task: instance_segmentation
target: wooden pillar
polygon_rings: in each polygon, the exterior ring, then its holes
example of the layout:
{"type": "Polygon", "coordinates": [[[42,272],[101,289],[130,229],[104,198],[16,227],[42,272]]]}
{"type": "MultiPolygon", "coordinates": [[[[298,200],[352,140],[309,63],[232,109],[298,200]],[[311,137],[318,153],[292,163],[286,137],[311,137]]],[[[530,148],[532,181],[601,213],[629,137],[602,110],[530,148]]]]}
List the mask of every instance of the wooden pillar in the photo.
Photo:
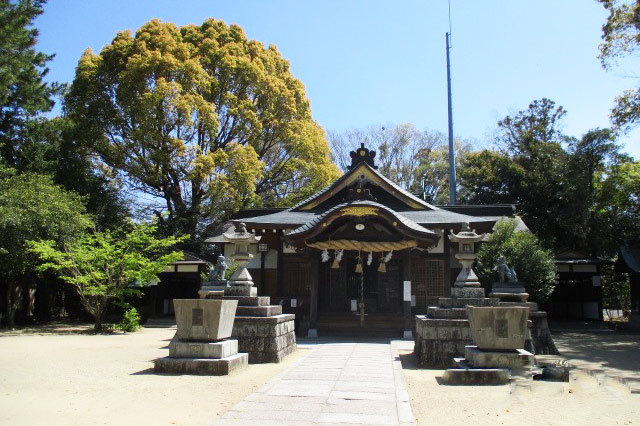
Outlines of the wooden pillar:
{"type": "Polygon", "coordinates": [[[412,338],[412,328],[411,301],[412,287],[411,278],[411,256],[410,249],[406,249],[402,252],[403,268],[403,281],[402,285],[403,291],[403,306],[404,328],[403,338],[412,338]],[[407,281],[409,284],[409,289],[408,300],[405,300],[405,290],[404,286],[407,281]]]}
{"type": "Polygon", "coordinates": [[[317,330],[316,325],[317,321],[318,301],[318,292],[319,274],[320,268],[319,261],[317,253],[314,253],[311,259],[311,270],[310,307],[310,324],[309,328],[308,337],[317,337],[317,330]]]}
{"type": "Polygon", "coordinates": [[[284,262],[283,261],[283,254],[284,247],[282,230],[278,230],[276,236],[277,234],[277,272],[276,270],[277,275],[276,284],[276,295],[280,295],[283,287],[284,272],[283,269],[284,262]]]}

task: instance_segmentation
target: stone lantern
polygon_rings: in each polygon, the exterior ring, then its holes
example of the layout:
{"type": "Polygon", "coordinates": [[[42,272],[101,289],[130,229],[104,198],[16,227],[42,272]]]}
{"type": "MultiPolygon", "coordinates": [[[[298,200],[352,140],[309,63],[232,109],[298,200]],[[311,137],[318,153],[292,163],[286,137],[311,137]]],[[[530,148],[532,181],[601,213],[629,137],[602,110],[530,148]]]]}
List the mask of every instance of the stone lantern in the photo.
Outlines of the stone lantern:
{"type": "Polygon", "coordinates": [[[231,243],[234,251],[229,257],[238,265],[236,270],[229,279],[229,286],[224,291],[225,296],[257,296],[257,290],[253,285],[252,278],[246,266],[253,257],[249,249],[249,244],[257,244],[261,238],[252,233],[248,232],[244,223],[240,222],[235,224],[234,230],[229,230],[223,234],[226,242],[231,243]]]}
{"type": "Polygon", "coordinates": [[[452,293],[453,297],[484,297],[484,292],[479,281],[477,276],[472,267],[473,263],[477,257],[475,250],[475,244],[483,239],[486,234],[479,234],[469,228],[469,223],[465,222],[462,227],[462,230],[455,235],[452,231],[448,238],[453,242],[457,242],[459,246],[459,251],[455,256],[458,261],[462,264],[462,268],[456,279],[452,293]],[[481,292],[483,294],[478,296],[481,292]],[[475,291],[476,289],[481,291],[475,291]]]}

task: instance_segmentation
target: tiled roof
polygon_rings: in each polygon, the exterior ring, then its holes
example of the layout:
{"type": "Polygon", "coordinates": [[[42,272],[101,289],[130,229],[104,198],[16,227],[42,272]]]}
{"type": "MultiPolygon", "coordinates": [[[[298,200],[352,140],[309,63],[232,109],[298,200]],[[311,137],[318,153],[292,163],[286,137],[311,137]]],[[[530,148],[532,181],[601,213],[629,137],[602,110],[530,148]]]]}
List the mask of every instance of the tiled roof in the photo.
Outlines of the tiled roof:
{"type": "MultiPolygon", "coordinates": [[[[493,217],[478,217],[465,215],[445,210],[403,211],[394,211],[380,204],[369,201],[355,201],[351,203],[370,203],[383,208],[418,224],[427,226],[429,225],[463,223],[494,222],[500,218],[493,217]]],[[[287,210],[262,216],[251,217],[242,219],[247,225],[254,225],[259,228],[260,224],[279,226],[300,226],[323,216],[329,211],[341,206],[344,206],[349,203],[343,203],[323,213],[303,212],[298,212],[287,210]]]]}
{"type": "Polygon", "coordinates": [[[323,219],[334,211],[353,206],[372,206],[390,213],[400,222],[406,226],[420,233],[425,233],[434,234],[434,232],[423,227],[399,213],[381,204],[372,201],[360,200],[340,204],[328,210],[322,214],[317,216],[286,235],[293,235],[302,233],[318,225],[323,219]]]}

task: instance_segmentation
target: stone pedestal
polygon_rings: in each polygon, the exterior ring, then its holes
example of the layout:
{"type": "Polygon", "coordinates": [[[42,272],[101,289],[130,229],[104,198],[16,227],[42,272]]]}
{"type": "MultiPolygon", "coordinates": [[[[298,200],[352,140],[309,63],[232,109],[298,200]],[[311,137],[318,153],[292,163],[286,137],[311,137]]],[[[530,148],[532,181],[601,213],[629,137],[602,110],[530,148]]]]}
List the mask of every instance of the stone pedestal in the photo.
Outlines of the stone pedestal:
{"type": "Polygon", "coordinates": [[[203,282],[200,289],[198,293],[201,299],[213,298],[209,297],[219,292],[223,292],[228,286],[227,280],[215,280],[203,282]]]}
{"type": "Polygon", "coordinates": [[[472,337],[476,345],[466,345],[464,358],[453,358],[457,368],[447,370],[443,376],[443,381],[448,384],[470,384],[474,385],[493,384],[504,384],[509,382],[513,371],[520,373],[529,371],[535,362],[534,355],[523,349],[526,339],[527,329],[528,307],[478,307],[468,306],[468,313],[472,337]]]}
{"type": "Polygon", "coordinates": [[[247,366],[248,362],[248,353],[238,353],[238,341],[234,339],[226,339],[231,336],[238,302],[233,300],[189,299],[175,299],[174,304],[177,326],[177,331],[169,346],[169,356],[154,360],[154,371],[164,373],[208,375],[227,375],[233,370],[247,366]]]}
{"type": "Polygon", "coordinates": [[[520,282],[494,282],[492,285],[492,289],[489,295],[491,297],[495,297],[499,298],[503,301],[508,302],[527,302],[529,295],[525,290],[524,283],[520,282]]]}
{"type": "Polygon", "coordinates": [[[278,363],[296,349],[295,324],[295,314],[282,314],[282,305],[270,305],[270,297],[264,296],[234,295],[225,292],[225,296],[220,296],[224,300],[233,300],[238,302],[238,306],[232,332],[232,337],[238,339],[240,351],[249,353],[249,363],[278,363]]]}
{"type": "MultiPolygon", "coordinates": [[[[508,307],[517,306],[529,308],[529,319],[531,322],[530,332],[531,330],[531,343],[524,347],[537,355],[559,355],[559,352],[553,340],[549,327],[547,319],[547,313],[543,311],[538,311],[538,305],[534,302],[527,302],[528,293],[514,293],[524,297],[514,298],[520,301],[514,301],[513,293],[504,294],[491,292],[491,297],[499,297],[500,301],[498,305],[502,307],[508,307]]],[[[496,291],[495,286],[493,291],[496,291]]]]}
{"type": "Polygon", "coordinates": [[[484,298],[484,288],[478,287],[452,287],[452,297],[444,298],[439,298],[438,306],[428,308],[427,315],[416,315],[415,352],[420,364],[425,367],[438,368],[445,368],[451,366],[453,358],[463,356],[466,345],[472,344],[472,340],[465,307],[469,305],[478,306],[497,306],[500,300],[496,298],[484,298]]]}

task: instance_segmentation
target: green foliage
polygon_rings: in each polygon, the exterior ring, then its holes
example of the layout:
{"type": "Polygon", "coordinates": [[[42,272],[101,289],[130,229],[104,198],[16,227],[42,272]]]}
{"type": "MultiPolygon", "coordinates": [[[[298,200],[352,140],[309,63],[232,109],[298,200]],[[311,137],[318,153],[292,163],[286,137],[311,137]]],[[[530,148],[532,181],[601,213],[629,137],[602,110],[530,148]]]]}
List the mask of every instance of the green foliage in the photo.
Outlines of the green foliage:
{"type": "Polygon", "coordinates": [[[610,129],[592,129],[576,140],[561,133],[559,121],[567,112],[548,99],[531,102],[528,109],[506,117],[499,122],[498,144],[501,151],[481,151],[467,155],[458,173],[466,194],[462,201],[470,204],[515,203],[528,227],[538,235],[546,247],[574,249],[593,256],[611,257],[621,242],[638,234],[637,227],[631,225],[631,221],[640,219],[636,198],[638,193],[634,186],[633,160],[619,152],[619,147],[615,142],[615,135],[610,129]]]}
{"type": "MultiPolygon", "coordinates": [[[[609,13],[606,23],[602,27],[602,42],[600,46],[600,57],[602,65],[605,69],[609,69],[621,58],[628,55],[635,56],[640,46],[640,0],[598,0],[609,13]]],[[[640,88],[626,90],[617,100],[611,113],[611,117],[615,127],[628,130],[636,125],[640,119],[640,88]]]]}
{"type": "Polygon", "coordinates": [[[9,325],[13,326],[14,313],[22,293],[26,292],[30,285],[29,274],[31,267],[27,244],[28,240],[49,239],[52,245],[59,245],[71,241],[92,223],[86,214],[82,199],[78,196],[52,183],[49,177],[29,173],[17,175],[6,168],[0,175],[0,284],[7,299],[5,307],[9,325]]]}
{"type": "Polygon", "coordinates": [[[95,319],[95,330],[101,330],[103,317],[109,302],[120,301],[125,297],[141,295],[139,287],[154,280],[167,264],[182,258],[182,252],[172,252],[171,248],[188,237],[159,238],[155,236],[157,228],[155,224],[138,224],[120,230],[89,233],[58,249],[54,241],[29,241],[30,249],[41,261],[40,271],[51,270],[76,291],[84,307],[95,319]]]}
{"type": "Polygon", "coordinates": [[[52,176],[55,183],[84,196],[86,210],[93,215],[97,227],[102,228],[112,228],[122,225],[130,215],[124,200],[120,193],[120,188],[113,179],[109,179],[102,173],[98,173],[91,160],[91,153],[77,142],[76,127],[70,119],[57,117],[52,119],[39,118],[29,121],[26,126],[26,132],[17,150],[15,159],[14,168],[20,172],[33,172],[52,176]]]}
{"type": "Polygon", "coordinates": [[[47,72],[46,63],[54,57],[34,50],[38,33],[32,26],[34,19],[41,14],[44,0],[19,0],[14,2],[10,1],[0,1],[0,8],[0,155],[9,167],[14,165],[21,141],[27,131],[26,127],[29,120],[39,113],[49,111],[53,105],[52,96],[59,91],[59,86],[45,83],[43,79],[47,72]]]}
{"type": "Polygon", "coordinates": [[[97,55],[87,50],[80,59],[66,105],[69,115],[80,125],[80,133],[98,154],[109,172],[130,182],[138,190],[164,201],[168,213],[165,221],[159,208],[156,212],[168,234],[190,234],[195,238],[210,225],[240,208],[260,204],[275,205],[294,202],[323,187],[338,174],[330,161],[329,150],[322,130],[313,120],[302,83],[291,75],[288,63],[273,46],[265,47],[257,41],[248,40],[240,27],[209,18],[201,25],[178,26],[153,20],[141,27],[133,37],[129,31],[121,32],[97,55]]]}
{"type": "Polygon", "coordinates": [[[535,235],[529,232],[516,230],[516,222],[512,220],[504,220],[497,223],[494,231],[482,245],[478,253],[477,268],[478,275],[484,285],[490,288],[491,284],[498,280],[498,272],[494,269],[500,255],[504,256],[508,265],[513,266],[518,276],[519,281],[524,282],[527,290],[530,295],[530,300],[540,303],[544,302],[552,293],[555,285],[555,278],[556,270],[552,253],[542,247],[535,235]]]}
{"type": "Polygon", "coordinates": [[[135,308],[132,307],[126,310],[120,323],[115,327],[119,330],[126,332],[135,332],[141,328],[140,321],[140,316],[138,312],[135,308]]]}
{"type": "Polygon", "coordinates": [[[229,260],[227,269],[226,268],[224,279],[227,280],[234,274],[238,267],[238,265],[235,261],[231,260],[229,260]]]}

